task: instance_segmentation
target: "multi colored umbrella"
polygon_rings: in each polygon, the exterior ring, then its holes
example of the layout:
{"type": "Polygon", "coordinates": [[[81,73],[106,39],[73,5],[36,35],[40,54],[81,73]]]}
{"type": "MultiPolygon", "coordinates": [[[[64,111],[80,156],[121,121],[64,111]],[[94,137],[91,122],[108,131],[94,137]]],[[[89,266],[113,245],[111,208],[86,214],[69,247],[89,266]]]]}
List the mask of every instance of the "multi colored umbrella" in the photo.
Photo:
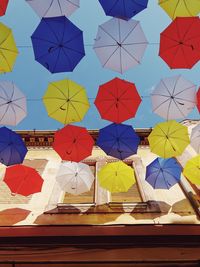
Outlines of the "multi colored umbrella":
{"type": "Polygon", "coordinates": [[[25,95],[21,92],[13,82],[5,81],[0,81],[0,124],[5,125],[10,125],[15,126],[25,118],[27,114],[27,110],[26,99],[25,95]]]}
{"type": "Polygon", "coordinates": [[[92,185],[94,181],[94,176],[90,168],[87,164],[71,162],[63,162],[60,167],[60,168],[56,177],[56,179],[62,190],[69,193],[74,195],[78,195],[88,191],[90,190],[92,185]]]}
{"type": "Polygon", "coordinates": [[[96,143],[106,154],[117,158],[122,160],[132,155],[137,153],[138,146],[140,142],[140,138],[139,137],[135,132],[132,126],[128,125],[116,124],[114,123],[110,125],[103,128],[99,130],[99,135],[96,143]]]}
{"type": "Polygon", "coordinates": [[[197,108],[200,114],[200,88],[199,88],[196,95],[197,104],[197,108]]]}
{"type": "Polygon", "coordinates": [[[116,123],[120,123],[135,116],[137,110],[141,102],[140,96],[138,93],[134,83],[129,82],[118,78],[115,78],[110,81],[100,86],[98,92],[97,96],[94,102],[102,118],[116,123]]]}
{"type": "Polygon", "coordinates": [[[179,75],[162,79],[152,92],[151,96],[153,111],[160,116],[168,120],[184,118],[192,111],[196,104],[196,85],[182,77],[183,76],[179,75]]]}
{"type": "Polygon", "coordinates": [[[52,73],[56,73],[63,72],[73,71],[76,66],[85,55],[84,47],[83,42],[83,32],[64,16],[52,18],[43,18],[31,37],[34,51],[35,59],[52,73]]]}
{"type": "Polygon", "coordinates": [[[24,196],[28,196],[35,193],[40,192],[43,184],[43,180],[42,178],[35,169],[22,165],[16,165],[6,168],[6,170],[5,175],[3,181],[7,184],[11,191],[13,195],[19,194],[24,196]]]}
{"type": "Polygon", "coordinates": [[[100,3],[103,8],[106,15],[119,18],[122,19],[128,20],[129,19],[146,8],[147,8],[148,0],[139,0],[141,1],[135,0],[99,0],[100,3]]]}
{"type": "Polygon", "coordinates": [[[168,65],[171,69],[184,68],[190,69],[199,61],[200,57],[200,19],[197,17],[177,17],[160,35],[160,46],[159,55],[168,65]]]}
{"type": "Polygon", "coordinates": [[[12,32],[13,31],[2,23],[0,23],[0,33],[1,31],[0,40],[0,73],[9,72],[11,72],[13,68],[16,58],[18,54],[18,51],[12,32]]]}
{"type": "Polygon", "coordinates": [[[25,0],[41,18],[44,17],[53,17],[64,16],[68,17],[79,8],[80,0],[36,0],[25,0]]]}
{"type": "Polygon", "coordinates": [[[156,154],[163,158],[168,158],[175,157],[181,155],[190,142],[187,127],[173,120],[170,121],[164,122],[156,124],[156,125],[148,137],[148,139],[150,146],[151,151],[156,154]]]}
{"type": "Polygon", "coordinates": [[[81,121],[84,117],[90,106],[85,89],[85,88],[71,80],[63,79],[65,80],[55,81],[50,83],[43,97],[43,101],[49,116],[50,117],[64,124],[68,124],[73,122],[77,122],[81,121]]]}
{"type": "Polygon", "coordinates": [[[182,170],[181,167],[174,158],[162,159],[164,158],[157,158],[147,166],[146,171],[146,177],[145,179],[153,188],[158,189],[169,189],[174,185],[180,181],[181,175],[182,170]]]}
{"type": "Polygon", "coordinates": [[[200,155],[197,156],[192,158],[193,159],[188,160],[184,168],[183,173],[187,178],[190,182],[196,185],[200,185],[200,155]]]}
{"type": "Polygon", "coordinates": [[[54,138],[53,148],[60,156],[63,160],[66,160],[78,162],[82,160],[91,155],[94,143],[93,139],[88,132],[86,128],[70,125],[68,125],[63,128],[55,133],[54,138]]]}
{"type": "Polygon", "coordinates": [[[126,164],[120,161],[117,162],[109,163],[102,167],[98,173],[98,175],[97,173],[99,183],[102,188],[104,188],[112,193],[119,192],[127,192],[133,184],[137,183],[136,182],[133,168],[132,168],[126,164]]]}
{"type": "Polygon", "coordinates": [[[13,131],[5,127],[1,127],[0,130],[0,162],[5,165],[8,166],[16,164],[22,163],[27,152],[28,151],[20,135],[19,135],[13,131]]]}
{"type": "Polygon", "coordinates": [[[0,5],[0,16],[1,16],[5,15],[7,7],[9,0],[1,0],[0,5]]]}
{"type": "Polygon", "coordinates": [[[199,124],[195,126],[192,130],[190,138],[190,143],[191,145],[198,154],[200,154],[200,124],[199,124]]]}
{"type": "Polygon", "coordinates": [[[140,25],[139,21],[133,20],[125,21],[117,18],[113,18],[98,27],[98,30],[94,45],[93,47],[103,67],[122,73],[135,66],[141,63],[142,58],[148,43],[143,31],[140,25]]]}

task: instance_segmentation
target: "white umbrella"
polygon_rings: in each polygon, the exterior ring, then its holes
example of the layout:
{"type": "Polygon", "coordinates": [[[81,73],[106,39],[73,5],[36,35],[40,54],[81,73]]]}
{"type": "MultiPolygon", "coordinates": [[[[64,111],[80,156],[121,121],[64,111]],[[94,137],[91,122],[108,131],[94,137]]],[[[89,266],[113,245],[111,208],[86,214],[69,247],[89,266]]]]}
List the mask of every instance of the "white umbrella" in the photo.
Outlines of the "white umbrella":
{"type": "Polygon", "coordinates": [[[40,17],[51,17],[64,16],[68,17],[75,11],[79,8],[79,4],[80,0],[26,0],[26,1],[35,11],[40,17]]]}
{"type": "Polygon", "coordinates": [[[63,191],[70,193],[74,195],[78,195],[83,193],[89,191],[92,185],[94,180],[94,176],[90,168],[87,164],[81,163],[71,162],[65,161],[67,162],[62,163],[58,172],[56,179],[60,186],[63,191]]]}
{"type": "Polygon", "coordinates": [[[200,124],[199,124],[195,126],[192,130],[190,138],[191,143],[190,143],[191,145],[198,154],[200,154],[200,124]]]}
{"type": "Polygon", "coordinates": [[[103,67],[122,73],[131,68],[139,64],[140,64],[142,58],[148,43],[143,31],[140,25],[139,21],[133,20],[132,19],[127,21],[116,18],[113,18],[98,27],[98,30],[94,45],[93,47],[103,67]]]}
{"type": "Polygon", "coordinates": [[[0,81],[0,124],[3,125],[10,125],[15,126],[26,117],[27,113],[26,102],[26,98],[24,94],[19,90],[13,82],[5,81],[0,81]]]}
{"type": "Polygon", "coordinates": [[[179,75],[162,79],[156,87],[151,94],[151,96],[153,111],[158,115],[168,120],[172,120],[177,119],[184,118],[192,111],[196,104],[196,85],[182,77],[183,76],[179,75]]]}

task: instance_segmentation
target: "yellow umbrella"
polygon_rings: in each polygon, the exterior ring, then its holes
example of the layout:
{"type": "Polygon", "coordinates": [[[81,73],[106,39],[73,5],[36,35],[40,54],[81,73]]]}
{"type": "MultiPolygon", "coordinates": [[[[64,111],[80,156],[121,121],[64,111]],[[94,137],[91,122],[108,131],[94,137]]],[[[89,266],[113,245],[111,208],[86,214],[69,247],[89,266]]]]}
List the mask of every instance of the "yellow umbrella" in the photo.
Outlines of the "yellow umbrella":
{"type": "Polygon", "coordinates": [[[90,107],[86,92],[84,88],[78,84],[71,80],[64,79],[59,81],[51,82],[48,87],[43,97],[43,101],[49,116],[60,122],[64,124],[68,124],[73,122],[77,122],[81,121],[90,107]]]}
{"type": "Polygon", "coordinates": [[[196,16],[199,14],[200,10],[200,1],[198,0],[159,0],[159,4],[173,20],[174,19],[177,17],[191,17],[196,16]]]}
{"type": "Polygon", "coordinates": [[[12,71],[16,58],[18,54],[18,50],[16,46],[14,38],[12,32],[13,31],[2,23],[0,23],[0,65],[0,73],[8,72],[12,71]]]}
{"type": "Polygon", "coordinates": [[[165,158],[169,158],[177,156],[182,154],[185,149],[190,142],[189,139],[188,131],[187,127],[182,125],[183,124],[178,123],[174,120],[169,120],[171,121],[164,122],[157,124],[153,130],[148,137],[149,142],[151,151],[161,157],[165,158]]]}
{"type": "Polygon", "coordinates": [[[127,192],[132,185],[136,182],[133,168],[129,167],[128,165],[121,161],[117,161],[119,162],[108,163],[103,167],[101,169],[98,173],[98,180],[100,184],[100,186],[104,188],[113,193],[118,192],[127,192]]]}
{"type": "Polygon", "coordinates": [[[187,162],[184,168],[183,173],[187,178],[190,182],[196,185],[200,185],[200,155],[194,157],[188,161],[187,162]]]}

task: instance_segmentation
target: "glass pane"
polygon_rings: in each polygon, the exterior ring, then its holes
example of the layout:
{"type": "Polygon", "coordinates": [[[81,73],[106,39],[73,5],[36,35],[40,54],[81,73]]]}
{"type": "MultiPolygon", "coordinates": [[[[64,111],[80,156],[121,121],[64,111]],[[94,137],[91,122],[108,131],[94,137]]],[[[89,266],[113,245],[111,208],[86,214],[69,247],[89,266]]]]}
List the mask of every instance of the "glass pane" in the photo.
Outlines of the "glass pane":
{"type": "Polygon", "coordinates": [[[142,202],[141,196],[139,192],[139,189],[137,183],[133,185],[128,191],[129,192],[121,193],[112,193],[112,200],[110,201],[115,202],[142,202]]]}

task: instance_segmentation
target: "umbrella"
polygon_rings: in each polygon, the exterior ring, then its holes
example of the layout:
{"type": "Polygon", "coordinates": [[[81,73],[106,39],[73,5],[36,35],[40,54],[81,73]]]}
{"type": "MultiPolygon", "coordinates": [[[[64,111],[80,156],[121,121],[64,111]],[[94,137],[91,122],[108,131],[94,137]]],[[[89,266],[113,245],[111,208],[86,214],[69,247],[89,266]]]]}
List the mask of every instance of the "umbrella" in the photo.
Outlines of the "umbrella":
{"type": "Polygon", "coordinates": [[[191,145],[198,154],[200,154],[200,122],[199,124],[195,126],[192,130],[190,138],[191,145]]]}
{"type": "Polygon", "coordinates": [[[112,124],[101,129],[100,129],[98,138],[96,143],[106,154],[117,158],[122,160],[132,155],[137,153],[138,146],[140,142],[140,139],[132,127],[132,126],[128,125],[116,124],[114,123],[112,124]]]}
{"type": "Polygon", "coordinates": [[[109,120],[116,123],[120,123],[135,116],[137,110],[141,102],[141,99],[138,93],[134,83],[129,82],[118,78],[115,78],[110,81],[100,86],[98,92],[97,96],[94,102],[102,118],[109,120]]]}
{"type": "Polygon", "coordinates": [[[127,192],[130,188],[136,182],[133,168],[132,168],[126,164],[120,161],[116,162],[109,163],[103,166],[98,173],[98,180],[101,187],[104,188],[112,193],[119,192],[127,192]]]}
{"type": "Polygon", "coordinates": [[[13,131],[5,127],[1,127],[0,130],[0,162],[5,165],[8,166],[16,164],[22,163],[27,152],[28,151],[20,135],[19,135],[13,131]]]}
{"type": "Polygon", "coordinates": [[[11,72],[13,68],[16,58],[18,54],[18,51],[12,32],[13,31],[2,23],[0,23],[0,33],[1,31],[0,40],[0,73],[9,72],[11,72]]]}
{"type": "Polygon", "coordinates": [[[69,20],[63,16],[52,18],[43,18],[31,37],[34,51],[35,59],[52,73],[57,73],[62,72],[73,71],[76,66],[85,55],[84,47],[83,42],[83,34],[81,30],[77,27],[69,20]]]}
{"type": "Polygon", "coordinates": [[[90,106],[85,89],[80,85],[71,80],[64,79],[66,80],[55,81],[50,83],[43,97],[43,101],[49,116],[60,122],[64,124],[68,124],[72,122],[78,122],[82,120],[88,110],[90,106]]]}
{"type": "Polygon", "coordinates": [[[41,18],[44,17],[53,17],[64,16],[68,17],[79,8],[79,0],[35,0],[26,0],[26,1],[35,11],[41,18]]]}
{"type": "Polygon", "coordinates": [[[129,19],[146,8],[147,8],[148,0],[108,0],[99,0],[99,1],[103,8],[106,15],[114,17],[116,17],[127,20],[129,19]]]}
{"type": "Polygon", "coordinates": [[[199,87],[197,94],[196,93],[197,103],[197,108],[200,114],[200,89],[199,87]]]}
{"type": "Polygon", "coordinates": [[[9,0],[1,0],[0,5],[0,16],[1,16],[5,15],[8,3],[9,0]]]}
{"type": "Polygon", "coordinates": [[[19,194],[24,196],[28,196],[35,193],[40,192],[43,184],[43,180],[42,178],[35,169],[22,165],[16,165],[6,168],[6,170],[5,175],[3,180],[11,190],[12,194],[19,194]]]}
{"type": "Polygon", "coordinates": [[[19,208],[11,208],[7,209],[0,211],[0,226],[10,226],[15,224],[26,219],[26,217],[32,212],[29,210],[27,210],[19,208]]]}
{"type": "Polygon", "coordinates": [[[197,16],[200,11],[200,2],[197,0],[159,0],[159,4],[173,20],[174,19],[177,17],[188,17],[197,16]]]}
{"type": "Polygon", "coordinates": [[[25,118],[27,114],[26,99],[25,95],[21,92],[13,82],[5,81],[0,81],[0,124],[6,125],[10,125],[15,126],[25,118]]]}
{"type": "Polygon", "coordinates": [[[180,75],[162,79],[161,80],[152,93],[151,96],[153,111],[160,116],[168,120],[184,118],[192,111],[196,104],[196,86],[191,82],[185,79],[180,75]]]}
{"type": "Polygon", "coordinates": [[[94,143],[93,139],[88,132],[86,128],[77,126],[69,125],[68,125],[63,128],[55,133],[54,138],[53,148],[60,156],[63,160],[75,161],[78,162],[82,160],[91,155],[94,143]]]}
{"type": "Polygon", "coordinates": [[[160,35],[160,46],[159,55],[168,65],[171,69],[184,68],[190,69],[199,61],[200,57],[200,19],[197,17],[177,17],[160,35]]]}
{"type": "Polygon", "coordinates": [[[125,21],[117,18],[113,18],[98,27],[98,30],[94,45],[93,47],[103,67],[122,73],[135,66],[140,64],[142,58],[148,43],[141,27],[139,21],[133,20],[125,21]]]}
{"type": "Polygon", "coordinates": [[[183,173],[187,178],[190,182],[196,185],[200,185],[200,155],[199,155],[197,156],[196,156],[187,161],[187,162],[184,168],[183,173]]]}
{"type": "Polygon", "coordinates": [[[189,139],[188,131],[187,127],[179,123],[174,120],[170,120],[170,121],[160,123],[156,124],[156,125],[148,137],[148,139],[150,146],[151,151],[161,157],[165,158],[169,158],[181,155],[190,142],[189,139]]]}
{"type": "Polygon", "coordinates": [[[71,162],[66,162],[62,163],[58,172],[56,179],[60,186],[62,190],[69,193],[74,195],[78,195],[83,193],[89,191],[94,181],[94,176],[90,168],[87,164],[71,162]]]}
{"type": "Polygon", "coordinates": [[[180,166],[174,158],[162,159],[164,158],[157,158],[147,166],[146,171],[146,177],[145,179],[153,188],[158,189],[169,189],[174,185],[180,181],[181,173],[182,170],[180,166]]]}

